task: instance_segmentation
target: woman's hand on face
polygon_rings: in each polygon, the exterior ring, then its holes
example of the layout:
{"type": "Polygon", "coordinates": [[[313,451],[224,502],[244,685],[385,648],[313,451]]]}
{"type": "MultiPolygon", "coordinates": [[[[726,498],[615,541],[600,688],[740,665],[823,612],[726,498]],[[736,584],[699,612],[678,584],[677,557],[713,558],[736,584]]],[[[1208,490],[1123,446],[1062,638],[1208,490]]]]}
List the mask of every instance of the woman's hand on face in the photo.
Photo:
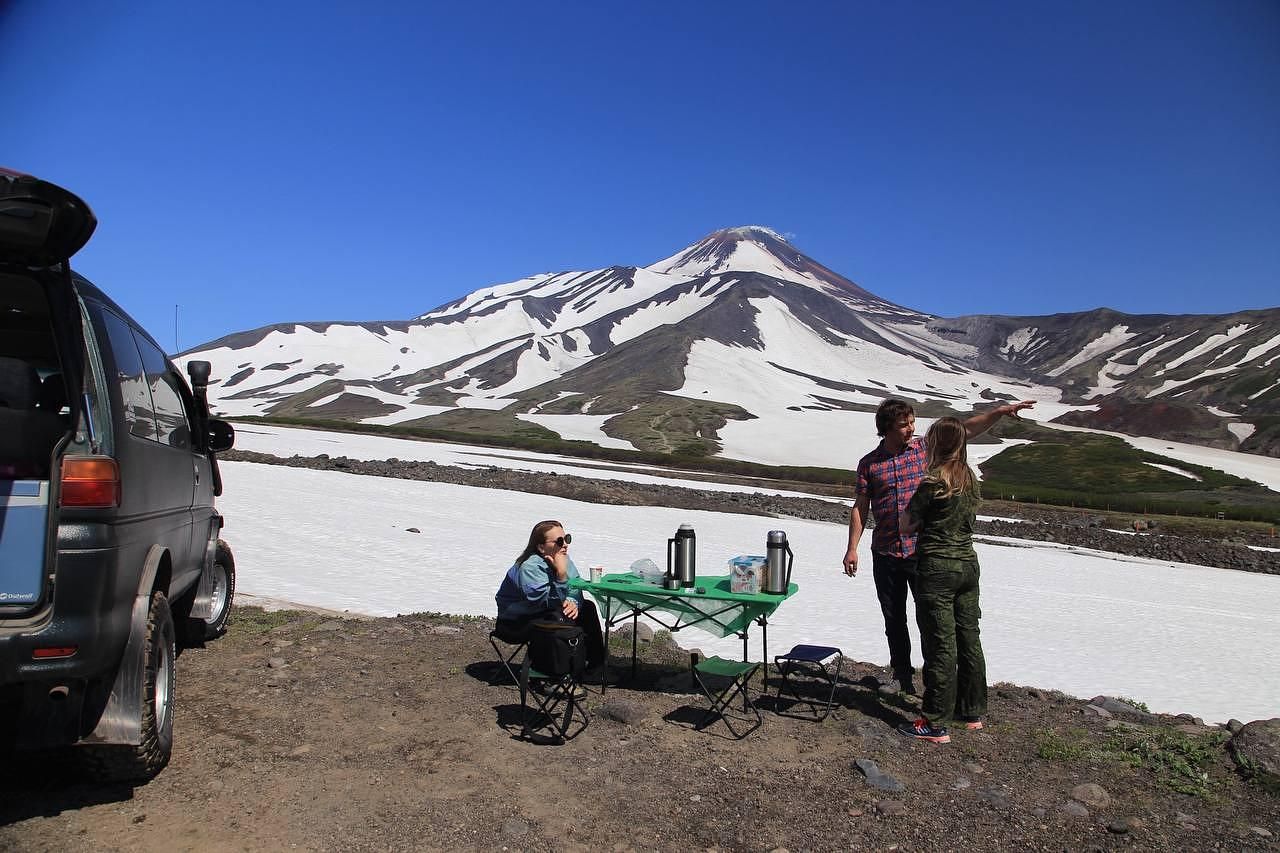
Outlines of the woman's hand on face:
{"type": "Polygon", "coordinates": [[[548,561],[556,573],[556,579],[561,582],[567,581],[568,575],[568,548],[560,548],[547,557],[548,561]]]}
{"type": "Polygon", "coordinates": [[[578,612],[578,607],[576,602],[572,599],[565,599],[563,603],[562,608],[564,615],[570,619],[576,619],[578,612]]]}

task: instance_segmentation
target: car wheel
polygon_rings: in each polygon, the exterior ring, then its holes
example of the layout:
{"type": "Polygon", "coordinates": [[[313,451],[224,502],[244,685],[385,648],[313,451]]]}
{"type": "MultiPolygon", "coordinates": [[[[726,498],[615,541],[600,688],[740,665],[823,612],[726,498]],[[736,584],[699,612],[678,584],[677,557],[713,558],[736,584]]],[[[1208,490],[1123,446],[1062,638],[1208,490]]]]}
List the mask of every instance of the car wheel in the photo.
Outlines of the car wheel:
{"type": "Polygon", "coordinates": [[[157,591],[152,594],[149,608],[144,646],[144,686],[141,713],[141,742],[137,745],[83,747],[83,754],[90,773],[100,779],[114,781],[148,781],[167,765],[172,751],[176,648],[174,622],[164,592],[157,591]]]}
{"type": "Polygon", "coordinates": [[[222,540],[218,540],[215,551],[214,566],[214,589],[212,595],[212,607],[209,618],[203,619],[203,640],[216,639],[226,632],[231,612],[235,588],[235,564],[231,548],[222,540]]]}
{"type": "Polygon", "coordinates": [[[184,647],[199,647],[206,641],[218,638],[226,632],[231,612],[235,589],[235,565],[232,551],[225,541],[219,539],[216,544],[213,565],[213,586],[209,617],[194,617],[189,615],[194,605],[197,589],[193,588],[175,604],[176,621],[180,630],[180,638],[184,647]]]}

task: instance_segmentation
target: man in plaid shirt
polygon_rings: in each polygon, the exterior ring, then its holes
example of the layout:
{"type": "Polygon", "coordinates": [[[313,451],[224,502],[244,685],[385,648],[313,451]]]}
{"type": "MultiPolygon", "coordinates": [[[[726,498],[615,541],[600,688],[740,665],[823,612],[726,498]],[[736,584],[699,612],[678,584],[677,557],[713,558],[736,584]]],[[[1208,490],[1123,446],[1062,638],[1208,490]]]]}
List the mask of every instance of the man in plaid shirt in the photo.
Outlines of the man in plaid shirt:
{"type": "MultiPolygon", "coordinates": [[[[850,515],[848,548],[843,563],[845,574],[856,576],[858,565],[857,549],[870,511],[875,520],[871,544],[875,584],[884,619],[890,654],[890,665],[900,690],[914,695],[910,637],[907,626],[906,605],[908,590],[914,595],[917,535],[900,532],[899,519],[925,474],[926,445],[922,439],[914,439],[915,417],[912,407],[903,400],[887,399],[879,405],[875,416],[877,432],[882,438],[878,447],[858,462],[855,501],[850,515]]],[[[986,431],[1005,415],[1017,418],[1018,412],[1033,405],[1033,400],[1001,405],[964,421],[969,439],[986,431]]]]}

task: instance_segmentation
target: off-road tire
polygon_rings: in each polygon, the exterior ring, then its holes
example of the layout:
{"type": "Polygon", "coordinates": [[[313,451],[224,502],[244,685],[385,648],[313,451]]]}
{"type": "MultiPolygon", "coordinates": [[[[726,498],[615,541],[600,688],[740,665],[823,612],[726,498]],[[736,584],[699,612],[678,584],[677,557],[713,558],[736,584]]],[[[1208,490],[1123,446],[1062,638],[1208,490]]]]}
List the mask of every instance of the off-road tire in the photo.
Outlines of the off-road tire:
{"type": "Polygon", "coordinates": [[[175,607],[176,618],[183,645],[197,647],[210,640],[216,639],[226,633],[235,592],[235,564],[233,554],[228,544],[220,538],[216,543],[214,561],[215,585],[211,615],[207,618],[198,618],[187,615],[193,606],[196,592],[194,587],[175,607]]]}
{"type": "Polygon", "coordinates": [[[149,607],[143,653],[145,658],[143,702],[141,710],[141,743],[137,745],[108,745],[83,747],[81,756],[88,773],[101,781],[145,782],[157,775],[168,763],[172,751],[176,650],[175,629],[168,602],[163,592],[157,591],[152,594],[149,607]]]}
{"type": "Polygon", "coordinates": [[[210,640],[218,638],[226,632],[231,612],[235,589],[235,568],[234,557],[228,544],[220,538],[216,544],[214,561],[215,589],[213,596],[213,608],[208,619],[199,620],[203,630],[203,640],[210,640]]]}

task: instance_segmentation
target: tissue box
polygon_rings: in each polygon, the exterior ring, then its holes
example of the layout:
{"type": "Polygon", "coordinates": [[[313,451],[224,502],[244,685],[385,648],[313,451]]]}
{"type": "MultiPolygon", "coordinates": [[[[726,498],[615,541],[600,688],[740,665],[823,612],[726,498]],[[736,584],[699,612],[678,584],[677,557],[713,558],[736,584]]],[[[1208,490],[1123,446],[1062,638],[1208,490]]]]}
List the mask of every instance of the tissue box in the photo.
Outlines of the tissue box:
{"type": "Polygon", "coordinates": [[[729,561],[729,568],[731,592],[735,593],[756,594],[760,592],[760,581],[766,561],[765,556],[756,556],[737,556],[729,561]]]}

